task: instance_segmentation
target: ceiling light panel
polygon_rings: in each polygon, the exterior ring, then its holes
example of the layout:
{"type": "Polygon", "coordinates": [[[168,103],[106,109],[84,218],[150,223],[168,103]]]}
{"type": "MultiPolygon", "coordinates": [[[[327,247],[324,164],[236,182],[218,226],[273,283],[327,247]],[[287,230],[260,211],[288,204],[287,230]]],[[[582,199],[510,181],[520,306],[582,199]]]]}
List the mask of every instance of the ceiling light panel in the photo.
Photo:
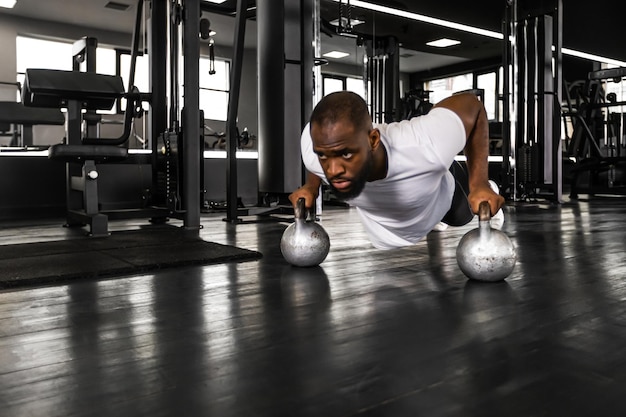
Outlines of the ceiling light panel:
{"type": "MultiPolygon", "coordinates": [[[[353,0],[349,3],[354,7],[357,7],[401,17],[454,29],[498,39],[503,39],[503,35],[500,33],[453,22],[448,21],[419,14],[371,3],[365,1],[353,0]]],[[[334,0],[335,2],[339,2],[341,0],[334,0]]]]}
{"type": "Polygon", "coordinates": [[[324,57],[339,59],[342,58],[349,56],[349,54],[344,52],[336,51],[333,51],[323,54],[324,57]]]}
{"type": "Polygon", "coordinates": [[[442,38],[425,44],[429,46],[442,48],[457,45],[461,43],[460,41],[446,38],[442,38]]]}
{"type": "Polygon", "coordinates": [[[7,8],[13,8],[15,5],[16,4],[16,0],[0,0],[0,7],[7,8]]]}

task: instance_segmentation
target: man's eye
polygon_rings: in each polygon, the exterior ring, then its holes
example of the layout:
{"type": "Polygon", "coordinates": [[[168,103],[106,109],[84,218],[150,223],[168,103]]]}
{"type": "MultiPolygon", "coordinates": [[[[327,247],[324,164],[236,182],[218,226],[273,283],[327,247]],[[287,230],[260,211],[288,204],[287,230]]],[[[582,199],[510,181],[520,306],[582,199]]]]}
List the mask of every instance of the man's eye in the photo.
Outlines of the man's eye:
{"type": "Polygon", "coordinates": [[[321,160],[325,160],[326,158],[326,156],[321,154],[318,154],[318,158],[321,160]]]}
{"type": "Polygon", "coordinates": [[[353,153],[347,152],[346,152],[342,154],[342,157],[345,159],[350,159],[353,155],[353,153]]]}

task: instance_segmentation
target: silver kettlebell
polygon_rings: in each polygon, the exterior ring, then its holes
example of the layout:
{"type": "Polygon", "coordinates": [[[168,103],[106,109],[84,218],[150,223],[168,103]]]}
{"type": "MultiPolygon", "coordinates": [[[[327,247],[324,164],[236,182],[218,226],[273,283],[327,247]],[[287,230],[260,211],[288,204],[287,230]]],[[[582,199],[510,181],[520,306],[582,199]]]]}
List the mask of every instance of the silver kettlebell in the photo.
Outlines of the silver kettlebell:
{"type": "Polygon", "coordinates": [[[330,250],[330,240],[329,236],[323,227],[319,224],[315,222],[315,215],[312,220],[307,220],[304,198],[299,198],[294,209],[294,215],[295,221],[286,228],[282,236],[280,246],[282,254],[286,261],[295,266],[305,267],[318,265],[324,261],[330,250]]]}
{"type": "Polygon", "coordinates": [[[506,234],[496,229],[492,229],[490,223],[491,218],[489,203],[483,200],[479,207],[479,227],[468,232],[461,238],[456,251],[457,262],[462,272],[470,279],[490,282],[501,281],[510,275],[516,263],[516,253],[514,245],[506,234]]]}

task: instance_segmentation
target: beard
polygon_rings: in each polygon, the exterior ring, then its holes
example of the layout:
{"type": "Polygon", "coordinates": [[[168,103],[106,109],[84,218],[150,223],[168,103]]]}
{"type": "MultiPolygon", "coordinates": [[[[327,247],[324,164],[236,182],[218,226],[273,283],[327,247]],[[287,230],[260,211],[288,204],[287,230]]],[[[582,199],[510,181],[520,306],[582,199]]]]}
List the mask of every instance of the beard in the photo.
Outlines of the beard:
{"type": "Polygon", "coordinates": [[[329,186],[336,198],[342,201],[349,200],[358,197],[363,190],[373,168],[373,160],[371,152],[370,152],[362,168],[351,181],[351,188],[345,191],[336,189],[333,185],[332,179],[329,179],[329,186]]]}

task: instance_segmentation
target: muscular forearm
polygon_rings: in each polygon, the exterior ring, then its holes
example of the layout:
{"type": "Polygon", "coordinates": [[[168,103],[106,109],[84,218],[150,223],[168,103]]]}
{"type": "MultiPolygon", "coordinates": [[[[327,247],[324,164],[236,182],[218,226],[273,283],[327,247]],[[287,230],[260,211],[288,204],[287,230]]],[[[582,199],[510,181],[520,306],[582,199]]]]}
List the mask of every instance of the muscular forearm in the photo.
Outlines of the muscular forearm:
{"type": "Polygon", "coordinates": [[[464,150],[467,160],[470,191],[468,198],[473,211],[477,213],[480,201],[489,201],[492,214],[496,213],[499,208],[504,204],[504,198],[493,192],[489,184],[488,171],[488,155],[489,151],[488,122],[484,106],[475,95],[466,93],[452,96],[440,102],[437,106],[446,107],[456,112],[463,122],[466,133],[466,143],[464,150]]]}
{"type": "Polygon", "coordinates": [[[481,104],[477,109],[473,129],[469,130],[467,141],[464,150],[467,160],[470,190],[483,186],[488,183],[488,156],[489,152],[488,129],[488,122],[484,108],[481,104]]]}

